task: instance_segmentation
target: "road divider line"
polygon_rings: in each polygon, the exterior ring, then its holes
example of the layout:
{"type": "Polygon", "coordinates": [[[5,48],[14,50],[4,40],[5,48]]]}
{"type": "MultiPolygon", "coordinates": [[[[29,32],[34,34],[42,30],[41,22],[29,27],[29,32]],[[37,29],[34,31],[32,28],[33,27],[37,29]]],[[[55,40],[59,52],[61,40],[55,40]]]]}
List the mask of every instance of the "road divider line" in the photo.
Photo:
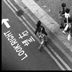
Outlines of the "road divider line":
{"type": "Polygon", "coordinates": [[[19,10],[9,1],[11,0],[7,0],[13,8],[17,11],[19,10]]]}
{"type": "Polygon", "coordinates": [[[65,69],[60,63],[52,54],[45,46],[44,48],[46,51],[52,58],[62,70],[66,70],[65,69]]]}
{"type": "MultiPolygon", "coordinates": [[[[4,0],[4,1],[7,5],[12,11],[16,16],[26,27],[32,34],[38,41],[40,43],[39,39],[36,37],[30,29],[24,22],[21,18],[16,15],[14,10],[12,9],[10,5],[8,5],[8,3],[4,0]]],[[[49,51],[49,52],[48,54],[52,57],[53,56],[52,60],[53,59],[62,70],[65,70],[63,67],[53,55],[49,53],[51,53],[48,49],[47,51],[49,51]]],[[[47,48],[46,47],[46,49],[47,49],[47,48]]]]}
{"type": "Polygon", "coordinates": [[[22,17],[28,24],[33,30],[34,32],[35,30],[35,29],[27,20],[23,15],[22,17]]]}
{"type": "MultiPolygon", "coordinates": [[[[26,20],[27,24],[28,23],[31,28],[35,31],[34,27],[27,21],[24,16],[20,16],[25,20],[26,20]]],[[[7,0],[16,11],[18,11],[18,9],[9,1],[11,0],[7,0]]]]}
{"type": "Polygon", "coordinates": [[[20,6],[20,5],[17,0],[14,0],[15,2],[25,13],[32,19],[35,24],[37,23],[35,19],[28,13],[29,12],[25,10],[23,6],[20,6]],[[19,4],[19,5],[18,5],[18,4],[19,4]]]}
{"type": "Polygon", "coordinates": [[[54,51],[51,46],[48,45],[50,49],[59,60],[61,61],[64,66],[65,64],[65,66],[68,70],[72,70],[66,63],[57,53],[57,52],[54,51]]]}

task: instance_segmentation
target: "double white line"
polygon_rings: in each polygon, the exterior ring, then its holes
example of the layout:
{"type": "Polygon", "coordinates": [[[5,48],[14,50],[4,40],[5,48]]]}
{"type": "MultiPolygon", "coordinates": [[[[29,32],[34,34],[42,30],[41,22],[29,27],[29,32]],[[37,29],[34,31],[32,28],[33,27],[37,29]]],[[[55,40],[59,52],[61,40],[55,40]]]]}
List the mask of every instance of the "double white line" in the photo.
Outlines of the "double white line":
{"type": "MultiPolygon", "coordinates": [[[[18,9],[10,2],[10,0],[7,0],[10,3],[10,5],[6,2],[6,0],[3,1],[7,4],[7,5],[12,11],[16,16],[26,27],[38,41],[40,43],[39,39],[34,35],[34,33],[32,32],[32,30],[30,30],[30,28],[25,23],[22,19],[15,14],[16,11],[18,11],[18,9]],[[13,10],[14,7],[15,11],[13,10]],[[11,6],[13,6],[11,7],[11,6]],[[10,5],[11,5],[11,6],[10,5]],[[13,7],[13,8],[12,7],[13,7]]],[[[59,63],[59,61],[56,59],[46,47],[44,48],[47,52],[62,70],[65,70],[65,68],[59,63]]],[[[67,68],[67,70],[71,70],[71,68],[62,59],[61,57],[59,57],[59,55],[56,52],[54,52],[54,50],[51,49],[57,57],[58,56],[58,59],[65,65],[66,68],[67,68]]],[[[26,20],[26,18],[23,16],[22,17],[35,32],[35,29],[33,28],[33,26],[31,26],[31,24],[26,20]]]]}

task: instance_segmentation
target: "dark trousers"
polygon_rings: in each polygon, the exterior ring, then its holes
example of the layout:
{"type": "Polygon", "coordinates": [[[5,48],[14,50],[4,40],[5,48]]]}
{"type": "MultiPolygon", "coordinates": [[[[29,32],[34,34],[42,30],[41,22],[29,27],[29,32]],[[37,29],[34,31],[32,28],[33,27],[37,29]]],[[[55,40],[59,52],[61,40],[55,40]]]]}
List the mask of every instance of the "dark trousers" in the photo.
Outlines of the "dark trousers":
{"type": "Polygon", "coordinates": [[[61,18],[60,19],[60,29],[64,29],[65,27],[64,20],[66,19],[63,17],[61,18]]]}

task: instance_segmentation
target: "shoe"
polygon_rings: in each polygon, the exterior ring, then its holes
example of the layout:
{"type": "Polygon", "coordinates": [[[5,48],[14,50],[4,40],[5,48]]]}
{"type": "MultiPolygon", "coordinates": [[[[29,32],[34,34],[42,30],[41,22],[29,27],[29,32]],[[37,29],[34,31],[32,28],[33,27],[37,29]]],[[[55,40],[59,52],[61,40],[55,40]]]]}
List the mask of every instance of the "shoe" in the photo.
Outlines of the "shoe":
{"type": "Polygon", "coordinates": [[[64,27],[62,26],[60,26],[60,29],[64,29],[64,27]]]}
{"type": "Polygon", "coordinates": [[[67,34],[65,33],[67,32],[63,31],[62,30],[63,34],[67,34]]]}
{"type": "Polygon", "coordinates": [[[37,49],[40,51],[42,51],[42,49],[40,48],[37,49]]]}
{"type": "Polygon", "coordinates": [[[42,51],[42,47],[38,47],[38,50],[41,51],[42,51]]]}

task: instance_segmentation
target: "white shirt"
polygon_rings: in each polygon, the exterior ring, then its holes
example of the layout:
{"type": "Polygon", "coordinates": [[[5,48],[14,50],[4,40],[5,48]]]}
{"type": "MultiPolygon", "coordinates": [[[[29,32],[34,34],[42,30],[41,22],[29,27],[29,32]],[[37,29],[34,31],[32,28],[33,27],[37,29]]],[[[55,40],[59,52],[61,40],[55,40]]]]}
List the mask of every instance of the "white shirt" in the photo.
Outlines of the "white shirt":
{"type": "Polygon", "coordinates": [[[68,23],[68,19],[70,16],[70,14],[65,12],[65,14],[64,15],[67,20],[67,25],[68,23]]]}
{"type": "Polygon", "coordinates": [[[65,18],[67,18],[67,20],[69,16],[70,18],[70,14],[65,12],[64,16],[65,14],[65,18]]]}

